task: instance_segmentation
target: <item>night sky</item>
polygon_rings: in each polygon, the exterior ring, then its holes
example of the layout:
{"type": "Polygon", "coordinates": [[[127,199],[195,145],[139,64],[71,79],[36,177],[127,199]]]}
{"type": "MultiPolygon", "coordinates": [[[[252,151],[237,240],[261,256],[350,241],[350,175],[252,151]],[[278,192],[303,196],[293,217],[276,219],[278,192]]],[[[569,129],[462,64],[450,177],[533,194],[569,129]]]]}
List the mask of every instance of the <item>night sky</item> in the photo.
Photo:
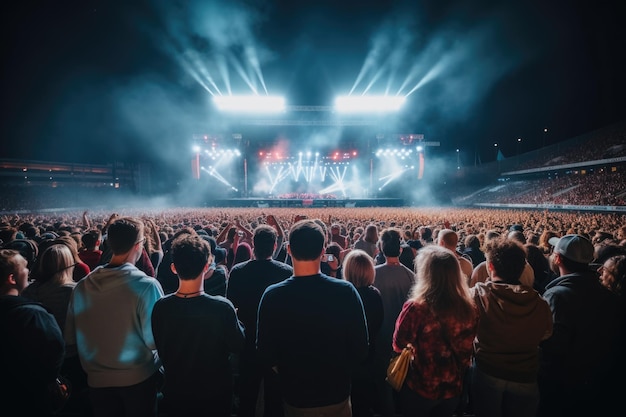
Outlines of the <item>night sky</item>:
{"type": "MultiPolygon", "coordinates": [[[[186,149],[194,134],[229,129],[211,105],[211,92],[248,94],[254,89],[284,96],[293,105],[331,105],[335,94],[409,93],[405,109],[386,129],[400,133],[423,133],[427,140],[439,141],[442,156],[459,148],[466,159],[494,160],[494,142],[506,156],[577,136],[626,118],[626,17],[623,2],[467,1],[280,0],[264,1],[31,0],[5,6],[2,18],[2,158],[97,163],[133,160],[167,165],[187,158],[186,149]]],[[[305,139],[308,133],[267,126],[251,137],[305,139]]]]}

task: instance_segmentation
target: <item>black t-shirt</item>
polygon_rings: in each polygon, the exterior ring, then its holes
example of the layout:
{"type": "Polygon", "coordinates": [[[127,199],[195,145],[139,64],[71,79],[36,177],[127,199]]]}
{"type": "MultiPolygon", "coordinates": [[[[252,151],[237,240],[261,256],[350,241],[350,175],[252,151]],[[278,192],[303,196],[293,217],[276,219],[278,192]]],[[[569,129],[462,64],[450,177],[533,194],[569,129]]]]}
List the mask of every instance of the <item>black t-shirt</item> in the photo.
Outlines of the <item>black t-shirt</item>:
{"type": "Polygon", "coordinates": [[[293,272],[292,267],[284,263],[273,260],[251,260],[246,262],[235,265],[229,275],[228,285],[226,293],[227,298],[232,301],[237,309],[239,317],[246,329],[246,346],[247,350],[254,350],[255,346],[256,334],[257,311],[260,300],[265,290],[268,286],[284,280],[292,276],[293,272]]]}

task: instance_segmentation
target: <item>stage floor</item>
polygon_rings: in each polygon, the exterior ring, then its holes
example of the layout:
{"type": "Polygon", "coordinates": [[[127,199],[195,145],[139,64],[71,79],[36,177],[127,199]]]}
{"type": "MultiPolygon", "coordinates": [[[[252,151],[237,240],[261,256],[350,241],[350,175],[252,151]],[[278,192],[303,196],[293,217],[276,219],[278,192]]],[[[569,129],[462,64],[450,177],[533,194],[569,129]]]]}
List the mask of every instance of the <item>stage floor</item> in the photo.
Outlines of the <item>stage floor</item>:
{"type": "Polygon", "coordinates": [[[404,200],[399,198],[381,198],[359,199],[291,199],[265,198],[233,198],[229,199],[213,199],[205,202],[206,207],[255,207],[259,208],[274,207],[313,207],[317,208],[324,207],[400,207],[404,205],[404,200]]]}

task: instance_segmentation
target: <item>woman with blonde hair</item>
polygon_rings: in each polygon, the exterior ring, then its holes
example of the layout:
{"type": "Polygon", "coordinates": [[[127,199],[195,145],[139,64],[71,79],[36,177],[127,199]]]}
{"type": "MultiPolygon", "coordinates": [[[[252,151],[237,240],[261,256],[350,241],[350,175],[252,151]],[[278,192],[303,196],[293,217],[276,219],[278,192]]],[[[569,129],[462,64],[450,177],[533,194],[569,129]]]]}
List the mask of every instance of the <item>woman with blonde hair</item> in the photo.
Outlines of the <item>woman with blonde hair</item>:
{"type": "MultiPolygon", "coordinates": [[[[37,267],[33,275],[34,281],[23,291],[22,295],[44,305],[54,316],[62,332],[65,333],[66,316],[71,295],[76,283],[74,279],[74,271],[77,264],[75,256],[67,243],[60,241],[49,245],[39,256],[37,267]]],[[[72,384],[72,396],[63,410],[81,415],[90,411],[88,396],[86,375],[79,362],[76,345],[65,345],[65,356],[61,371],[62,375],[68,378],[72,384]]]]}
{"type": "Polygon", "coordinates": [[[76,262],[72,253],[68,246],[58,243],[50,246],[40,255],[37,267],[33,274],[34,281],[24,290],[22,295],[35,301],[41,302],[45,306],[50,309],[62,330],[64,329],[68,303],[73,289],[76,284],[73,278],[73,275],[76,262]]]}
{"type": "Polygon", "coordinates": [[[345,256],[343,263],[343,279],[352,283],[361,297],[367,321],[369,340],[369,354],[365,361],[358,366],[353,373],[351,397],[353,417],[373,417],[373,400],[376,396],[374,349],[377,337],[383,321],[383,305],[381,295],[378,289],[372,285],[375,277],[374,260],[367,252],[359,249],[354,249],[345,256]]]}
{"type": "Polygon", "coordinates": [[[419,251],[416,260],[416,281],[397,320],[393,340],[393,349],[398,354],[408,345],[413,352],[413,358],[403,387],[400,393],[402,411],[404,416],[452,416],[459,406],[463,391],[465,372],[470,365],[473,350],[472,344],[477,332],[478,320],[478,312],[469,292],[467,282],[464,278],[456,255],[448,249],[430,244],[419,251]]]}

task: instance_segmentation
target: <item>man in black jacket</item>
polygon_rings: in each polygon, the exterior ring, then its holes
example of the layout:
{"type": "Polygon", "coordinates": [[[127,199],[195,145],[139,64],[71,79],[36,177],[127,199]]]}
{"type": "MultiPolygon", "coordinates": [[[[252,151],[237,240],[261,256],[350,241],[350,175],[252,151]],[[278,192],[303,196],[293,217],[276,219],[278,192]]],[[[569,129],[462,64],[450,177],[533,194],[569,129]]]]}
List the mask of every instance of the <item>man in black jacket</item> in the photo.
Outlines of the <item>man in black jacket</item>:
{"type": "Polygon", "coordinates": [[[546,286],[544,297],[548,302],[552,311],[554,324],[552,336],[541,344],[541,359],[539,377],[540,399],[539,416],[569,416],[606,415],[611,410],[610,405],[615,398],[607,394],[611,378],[611,369],[618,358],[616,341],[619,333],[621,315],[617,296],[602,286],[596,272],[589,268],[594,256],[593,244],[582,235],[571,234],[558,238],[551,238],[549,243],[555,247],[550,260],[561,275],[546,286]]]}
{"type": "Polygon", "coordinates": [[[60,371],[65,351],[62,333],[53,315],[41,305],[20,296],[21,291],[28,285],[29,272],[26,260],[16,250],[0,249],[0,332],[1,336],[0,351],[0,414],[4,416],[43,416],[52,415],[47,395],[47,387],[55,381],[60,371]]]}

